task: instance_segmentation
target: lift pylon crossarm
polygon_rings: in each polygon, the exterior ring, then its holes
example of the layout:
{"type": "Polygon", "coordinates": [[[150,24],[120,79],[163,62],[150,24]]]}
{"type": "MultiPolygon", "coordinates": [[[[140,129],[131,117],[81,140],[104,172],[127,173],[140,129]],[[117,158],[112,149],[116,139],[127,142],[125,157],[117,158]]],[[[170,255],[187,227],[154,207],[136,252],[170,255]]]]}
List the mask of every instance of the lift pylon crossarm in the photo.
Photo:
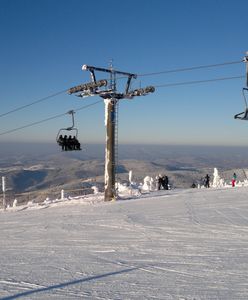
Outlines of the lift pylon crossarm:
{"type": "Polygon", "coordinates": [[[91,66],[89,66],[85,64],[85,65],[82,66],[82,70],[88,71],[86,70],[93,72],[91,71],[95,71],[93,70],[97,71],[111,73],[115,74],[119,74],[127,76],[130,76],[136,79],[137,78],[137,74],[130,73],[126,72],[119,71],[111,69],[102,68],[91,66]]]}
{"type": "Polygon", "coordinates": [[[88,83],[79,85],[71,88],[68,90],[68,94],[72,94],[84,91],[91,90],[93,91],[94,90],[100,87],[107,86],[107,80],[98,80],[100,81],[92,82],[88,83]]]}

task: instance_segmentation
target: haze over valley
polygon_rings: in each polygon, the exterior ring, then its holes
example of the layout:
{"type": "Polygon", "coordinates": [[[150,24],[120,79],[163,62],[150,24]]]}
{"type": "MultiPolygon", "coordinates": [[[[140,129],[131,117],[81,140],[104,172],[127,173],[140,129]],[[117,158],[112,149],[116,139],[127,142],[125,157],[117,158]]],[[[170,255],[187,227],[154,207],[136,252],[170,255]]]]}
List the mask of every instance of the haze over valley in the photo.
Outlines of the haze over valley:
{"type": "MultiPolygon", "coordinates": [[[[49,197],[59,197],[61,189],[73,194],[79,192],[92,193],[91,186],[96,185],[101,190],[103,190],[104,175],[104,145],[87,145],[83,146],[83,151],[64,152],[55,144],[19,144],[3,143],[0,152],[0,175],[6,177],[7,187],[7,193],[10,202],[17,198],[21,201],[26,201],[31,198],[37,201],[41,201],[49,197]]],[[[160,145],[119,145],[118,158],[118,166],[117,168],[119,181],[128,183],[128,174],[131,169],[133,172],[133,180],[139,183],[143,181],[144,177],[148,175],[154,178],[159,174],[168,174],[170,183],[173,188],[190,188],[193,182],[198,183],[207,174],[213,175],[213,168],[217,167],[220,173],[221,177],[227,181],[231,180],[233,172],[237,172],[238,180],[244,180],[247,174],[246,167],[248,170],[248,147],[182,146],[160,145]]]]}

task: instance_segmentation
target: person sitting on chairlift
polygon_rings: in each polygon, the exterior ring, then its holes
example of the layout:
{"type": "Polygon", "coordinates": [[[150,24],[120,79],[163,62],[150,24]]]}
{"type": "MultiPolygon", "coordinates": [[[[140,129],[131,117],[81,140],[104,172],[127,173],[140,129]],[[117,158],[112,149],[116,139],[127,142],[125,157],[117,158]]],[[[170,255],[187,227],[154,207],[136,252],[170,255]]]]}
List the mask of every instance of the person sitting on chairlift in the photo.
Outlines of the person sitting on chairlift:
{"type": "Polygon", "coordinates": [[[73,136],[72,140],[73,150],[81,150],[81,147],[80,143],[76,137],[77,136],[73,136]]]}
{"type": "Polygon", "coordinates": [[[73,150],[73,142],[72,137],[70,134],[67,141],[68,145],[68,150],[73,150]]]}
{"type": "Polygon", "coordinates": [[[67,136],[64,136],[64,137],[61,135],[60,135],[57,141],[58,144],[62,147],[62,151],[67,150],[67,146],[66,139],[67,141],[67,136]]]}
{"type": "Polygon", "coordinates": [[[67,135],[64,135],[64,138],[61,134],[56,142],[62,147],[62,151],[81,150],[81,145],[76,136],[72,136],[74,137],[72,138],[71,134],[68,138],[67,135]]]}
{"type": "Polygon", "coordinates": [[[60,135],[57,141],[57,142],[61,147],[63,144],[63,137],[64,136],[60,135]]]}
{"type": "Polygon", "coordinates": [[[68,140],[67,135],[64,135],[63,139],[62,148],[63,151],[67,151],[68,149],[68,140]]]}

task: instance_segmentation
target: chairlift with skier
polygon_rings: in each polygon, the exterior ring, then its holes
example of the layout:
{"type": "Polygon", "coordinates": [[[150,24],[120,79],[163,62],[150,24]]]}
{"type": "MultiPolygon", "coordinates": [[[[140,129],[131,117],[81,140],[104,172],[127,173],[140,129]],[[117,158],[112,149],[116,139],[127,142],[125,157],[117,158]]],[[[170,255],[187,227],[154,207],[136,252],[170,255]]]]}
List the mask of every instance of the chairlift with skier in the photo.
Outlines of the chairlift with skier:
{"type": "Polygon", "coordinates": [[[62,151],[66,151],[81,150],[81,146],[78,140],[78,130],[75,126],[74,117],[75,112],[72,110],[68,111],[72,118],[72,126],[65,128],[61,128],[58,132],[56,139],[56,141],[58,144],[58,145],[62,147],[62,151]]]}

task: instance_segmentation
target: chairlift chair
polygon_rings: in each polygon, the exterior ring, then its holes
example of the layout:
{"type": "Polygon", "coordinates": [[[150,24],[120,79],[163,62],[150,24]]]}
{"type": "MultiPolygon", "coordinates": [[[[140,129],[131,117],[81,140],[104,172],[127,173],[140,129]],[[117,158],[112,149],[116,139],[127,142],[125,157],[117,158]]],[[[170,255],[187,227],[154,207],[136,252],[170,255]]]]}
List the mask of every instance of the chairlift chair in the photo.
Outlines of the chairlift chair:
{"type": "Polygon", "coordinates": [[[242,93],[244,98],[245,106],[245,111],[237,114],[233,117],[236,119],[244,120],[248,121],[248,109],[247,100],[245,95],[245,91],[248,91],[248,88],[243,88],[242,93]]]}
{"type": "MultiPolygon", "coordinates": [[[[75,126],[74,117],[74,113],[76,113],[72,110],[68,111],[68,112],[72,117],[72,126],[66,128],[62,128],[59,130],[56,139],[56,143],[57,141],[58,145],[62,146],[62,143],[60,139],[60,136],[66,136],[70,134],[68,133],[72,133],[69,135],[75,136],[76,140],[78,137],[78,130],[75,126]]],[[[80,149],[69,149],[72,150],[82,150],[80,149]]]]}

